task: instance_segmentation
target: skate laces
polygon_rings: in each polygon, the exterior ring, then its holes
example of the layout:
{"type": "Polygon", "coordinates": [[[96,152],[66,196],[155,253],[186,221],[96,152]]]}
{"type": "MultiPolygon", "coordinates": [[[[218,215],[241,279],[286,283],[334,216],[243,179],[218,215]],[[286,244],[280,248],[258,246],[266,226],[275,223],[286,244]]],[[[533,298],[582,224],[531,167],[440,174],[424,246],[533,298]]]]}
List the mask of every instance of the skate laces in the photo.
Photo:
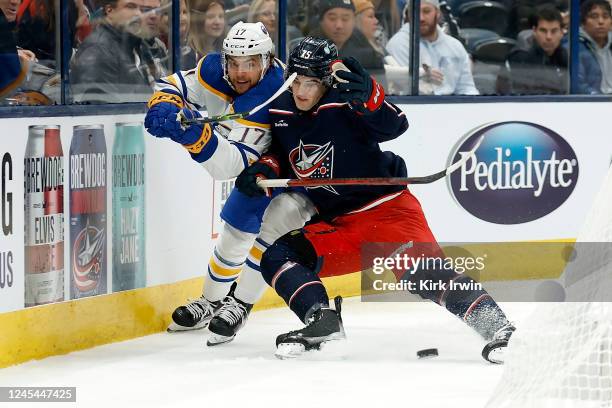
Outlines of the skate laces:
{"type": "Polygon", "coordinates": [[[508,322],[503,326],[499,329],[497,331],[494,335],[494,339],[497,340],[507,340],[516,329],[512,322],[508,322]]]}
{"type": "Polygon", "coordinates": [[[203,297],[194,300],[189,303],[185,306],[190,313],[197,319],[200,319],[203,315],[208,314],[212,314],[212,307],[211,302],[203,297]]]}
{"type": "Polygon", "coordinates": [[[228,296],[222,301],[223,304],[216,316],[228,322],[232,325],[236,325],[243,317],[247,312],[246,306],[245,306],[232,297],[228,296]]]}

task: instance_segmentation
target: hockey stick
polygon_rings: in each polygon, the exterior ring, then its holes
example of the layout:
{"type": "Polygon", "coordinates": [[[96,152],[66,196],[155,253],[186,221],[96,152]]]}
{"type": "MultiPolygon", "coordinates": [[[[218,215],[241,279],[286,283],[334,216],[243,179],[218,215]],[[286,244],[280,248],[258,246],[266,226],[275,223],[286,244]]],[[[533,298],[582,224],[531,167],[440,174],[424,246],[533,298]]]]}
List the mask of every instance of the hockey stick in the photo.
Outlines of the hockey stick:
{"type": "Polygon", "coordinates": [[[324,186],[347,185],[401,185],[428,184],[438,180],[452,173],[465,164],[469,159],[473,158],[484,137],[483,135],[473,148],[459,160],[443,170],[430,175],[424,176],[401,178],[397,177],[381,178],[353,178],[319,179],[272,179],[260,180],[256,183],[262,188],[287,187],[311,187],[324,186]]]}
{"type": "Polygon", "coordinates": [[[277,98],[281,94],[289,88],[297,76],[297,73],[293,73],[273,95],[266,101],[247,112],[231,113],[221,115],[188,119],[183,115],[182,111],[177,114],[177,119],[183,128],[191,124],[204,123],[217,122],[240,119],[247,117],[257,112],[277,98]]]}

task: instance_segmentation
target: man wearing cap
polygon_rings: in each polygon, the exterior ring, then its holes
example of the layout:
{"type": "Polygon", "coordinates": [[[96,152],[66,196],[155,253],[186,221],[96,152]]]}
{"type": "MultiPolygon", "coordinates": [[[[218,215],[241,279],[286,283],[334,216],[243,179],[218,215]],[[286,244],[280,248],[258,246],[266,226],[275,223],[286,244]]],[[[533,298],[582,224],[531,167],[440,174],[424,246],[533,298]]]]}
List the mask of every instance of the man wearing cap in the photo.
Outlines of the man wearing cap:
{"type": "MultiPolygon", "coordinates": [[[[461,43],[456,39],[444,33],[438,24],[440,13],[438,0],[422,0],[420,12],[420,67],[419,71],[420,79],[419,87],[422,94],[448,95],[475,95],[479,94],[474,84],[469,56],[461,43]]],[[[401,28],[389,41],[386,48],[390,55],[402,66],[409,66],[409,58],[410,30],[409,23],[405,23],[401,28]]]]}
{"type": "Polygon", "coordinates": [[[383,62],[381,57],[371,46],[366,38],[359,30],[355,29],[355,6],[351,0],[321,0],[319,3],[319,27],[314,29],[309,35],[326,38],[334,42],[338,49],[339,57],[343,58],[351,56],[357,59],[364,67],[374,73],[378,70],[383,70],[383,62]]]}

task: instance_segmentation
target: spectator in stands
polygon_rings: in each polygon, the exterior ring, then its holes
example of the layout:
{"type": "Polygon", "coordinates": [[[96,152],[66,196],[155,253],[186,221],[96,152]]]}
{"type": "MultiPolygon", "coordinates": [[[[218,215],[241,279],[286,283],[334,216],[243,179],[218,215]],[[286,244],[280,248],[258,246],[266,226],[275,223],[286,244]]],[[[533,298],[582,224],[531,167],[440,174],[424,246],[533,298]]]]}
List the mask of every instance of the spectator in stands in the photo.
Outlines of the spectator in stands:
{"type": "Polygon", "coordinates": [[[154,70],[154,65],[149,53],[143,51],[144,45],[141,37],[142,11],[147,11],[143,0],[100,0],[104,15],[103,20],[79,47],[72,61],[71,72],[72,93],[76,102],[92,102],[96,103],[113,102],[129,102],[146,101],[150,95],[155,78],[160,76],[154,70]]]}
{"type": "Polygon", "coordinates": [[[568,11],[569,0],[496,0],[509,7],[509,16],[508,29],[506,35],[513,38],[520,32],[527,29],[531,29],[533,26],[531,19],[535,14],[538,8],[545,5],[553,5],[560,11],[568,11]]]}
{"type": "Polygon", "coordinates": [[[385,42],[394,34],[398,31],[401,25],[401,8],[399,8],[396,0],[372,0],[375,11],[375,15],[379,21],[379,25],[381,26],[385,42]]]}
{"type": "MultiPolygon", "coordinates": [[[[196,65],[197,61],[195,52],[189,45],[190,12],[187,4],[187,0],[180,0],[180,8],[179,27],[181,50],[181,69],[192,67],[196,65]]],[[[170,16],[170,9],[172,5],[171,0],[162,0],[162,12],[160,20],[160,37],[168,49],[169,45],[169,31],[171,27],[170,16]]]]}
{"type": "MultiPolygon", "coordinates": [[[[21,0],[0,0],[0,9],[2,10],[6,25],[5,29],[9,33],[10,37],[3,40],[12,43],[14,42],[18,45],[15,41],[15,24],[21,0]]],[[[36,55],[31,51],[18,46],[17,49],[19,58],[25,61],[32,62],[36,60],[36,55]]]]}
{"type": "Polygon", "coordinates": [[[212,52],[219,52],[222,47],[222,43],[226,32],[225,11],[224,9],[225,5],[223,0],[191,0],[191,6],[190,37],[189,44],[196,52],[198,59],[212,52]]]}
{"type": "MultiPolygon", "coordinates": [[[[419,71],[420,79],[420,93],[424,94],[447,95],[475,95],[480,94],[475,86],[471,70],[471,61],[463,45],[456,39],[444,33],[438,24],[440,13],[438,0],[421,0],[420,19],[420,59],[421,67],[419,71]]],[[[408,22],[388,41],[387,51],[400,65],[408,67],[410,63],[409,59],[410,29],[408,22]]]]}
{"type": "Polygon", "coordinates": [[[375,14],[373,3],[369,0],[354,0],[355,7],[356,21],[355,25],[367,39],[370,45],[379,55],[381,59],[384,58],[385,52],[384,48],[382,44],[383,38],[383,33],[375,14]]]}
{"type": "Polygon", "coordinates": [[[581,26],[579,40],[579,55],[578,92],[584,94],[607,94],[612,93],[612,47],[610,30],[612,26],[611,6],[607,0],[588,0],[581,4],[581,26]]]}
{"type": "Polygon", "coordinates": [[[150,53],[155,65],[155,71],[161,76],[166,76],[170,68],[169,63],[168,50],[165,44],[159,37],[161,34],[160,25],[161,27],[161,0],[144,0],[144,7],[142,11],[141,36],[146,46],[142,51],[150,53]]]}
{"type": "Polygon", "coordinates": [[[275,44],[277,40],[276,34],[277,32],[277,19],[276,0],[254,0],[250,5],[248,12],[247,21],[250,22],[262,22],[268,31],[275,44]]]}
{"type": "Polygon", "coordinates": [[[362,66],[370,71],[383,70],[383,65],[382,58],[369,43],[365,36],[360,31],[355,28],[355,6],[351,0],[320,0],[319,5],[319,9],[320,23],[318,29],[313,30],[310,35],[329,39],[335,43],[338,49],[340,58],[352,56],[358,60],[362,66]]]}
{"type": "Polygon", "coordinates": [[[20,58],[18,54],[15,39],[13,35],[17,10],[20,0],[0,0],[0,64],[2,68],[0,71],[0,97],[5,97],[11,94],[16,87],[22,82],[26,74],[28,62],[25,58],[20,58]]]}
{"type": "MultiPolygon", "coordinates": [[[[278,32],[277,27],[278,23],[277,14],[277,4],[276,0],[254,0],[250,5],[247,16],[247,22],[261,22],[264,24],[277,48],[278,48],[278,32]]],[[[303,33],[290,21],[286,21],[286,42],[288,47],[292,40],[304,37],[303,33]]]]}
{"type": "Polygon", "coordinates": [[[567,73],[568,61],[568,53],[561,45],[563,34],[563,19],[558,9],[551,5],[544,5],[537,9],[533,22],[533,44],[527,48],[515,48],[509,54],[505,63],[498,76],[497,83],[497,93],[502,94],[562,94],[567,93],[568,77],[567,73]]]}
{"type": "MultiPolygon", "coordinates": [[[[32,51],[43,64],[55,68],[56,42],[56,30],[55,8],[53,0],[24,0],[17,12],[17,45],[32,51]]],[[[73,0],[68,3],[69,28],[74,48],[91,33],[92,29],[89,19],[89,11],[82,0],[73,0]]]]}

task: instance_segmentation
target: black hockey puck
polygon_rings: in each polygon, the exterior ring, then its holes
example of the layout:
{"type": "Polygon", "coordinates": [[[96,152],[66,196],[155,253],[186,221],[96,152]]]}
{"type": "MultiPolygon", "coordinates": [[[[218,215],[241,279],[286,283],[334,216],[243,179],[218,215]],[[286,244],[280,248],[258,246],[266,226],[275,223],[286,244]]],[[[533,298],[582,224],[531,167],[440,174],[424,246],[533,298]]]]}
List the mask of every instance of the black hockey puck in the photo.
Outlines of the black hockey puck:
{"type": "Polygon", "coordinates": [[[430,358],[439,356],[438,355],[438,349],[436,348],[431,348],[429,349],[425,349],[417,351],[417,357],[421,359],[426,358],[430,358]]]}

